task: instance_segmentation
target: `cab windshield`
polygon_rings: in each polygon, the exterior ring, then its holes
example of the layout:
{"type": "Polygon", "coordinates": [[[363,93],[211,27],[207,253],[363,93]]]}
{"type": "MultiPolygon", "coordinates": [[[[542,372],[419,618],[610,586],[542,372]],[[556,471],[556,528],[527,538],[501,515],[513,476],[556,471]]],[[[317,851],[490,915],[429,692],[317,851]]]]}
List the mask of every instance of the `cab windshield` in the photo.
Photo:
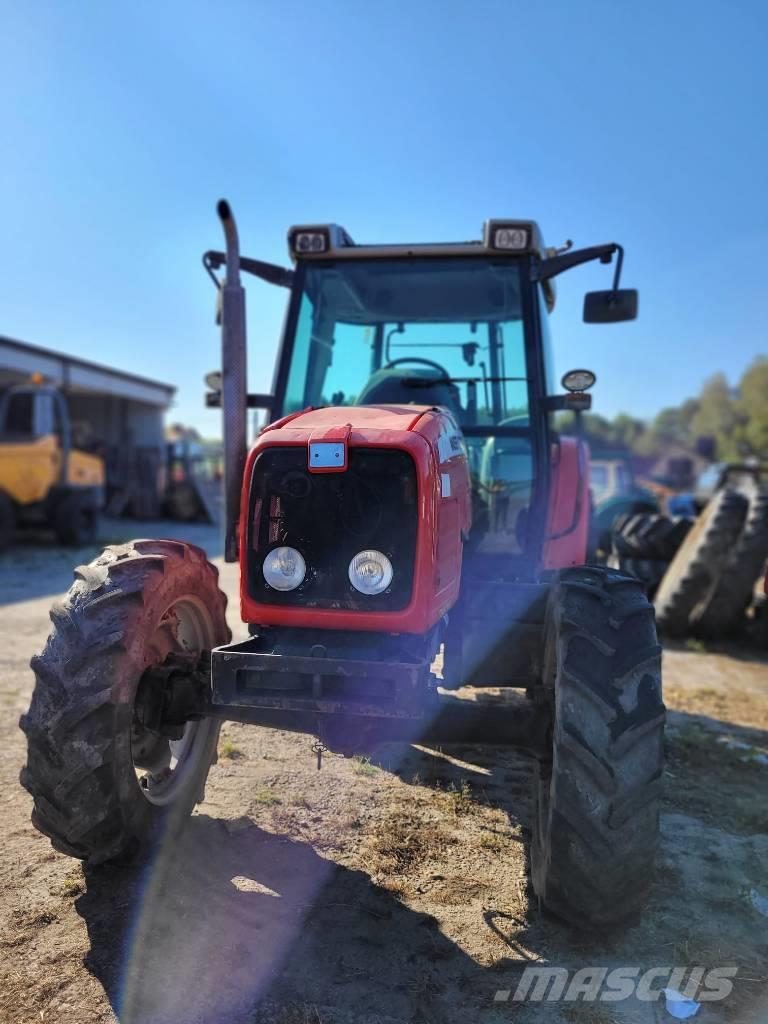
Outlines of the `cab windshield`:
{"type": "Polygon", "coordinates": [[[461,426],[490,426],[527,421],[528,398],[521,304],[520,267],[514,262],[475,258],[405,259],[320,262],[303,268],[292,339],[288,338],[291,354],[283,408],[286,414],[309,406],[391,404],[443,405],[451,410],[461,426]]]}
{"type": "Polygon", "coordinates": [[[308,407],[393,404],[438,405],[449,409],[463,431],[473,487],[473,527],[469,547],[472,552],[489,556],[498,570],[499,556],[519,556],[525,548],[534,477],[522,311],[520,265],[512,260],[443,257],[411,259],[341,260],[301,266],[287,341],[289,363],[282,408],[285,414],[308,407]]]}

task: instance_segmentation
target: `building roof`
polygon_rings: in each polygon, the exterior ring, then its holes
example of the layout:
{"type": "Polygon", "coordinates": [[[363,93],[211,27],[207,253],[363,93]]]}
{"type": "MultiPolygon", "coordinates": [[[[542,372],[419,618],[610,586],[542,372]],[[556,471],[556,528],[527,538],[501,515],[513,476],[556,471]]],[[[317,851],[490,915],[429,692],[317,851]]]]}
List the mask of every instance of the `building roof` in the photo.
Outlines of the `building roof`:
{"type": "Polygon", "coordinates": [[[123,398],[165,408],[171,404],[176,391],[174,386],[59,352],[0,335],[0,388],[29,378],[32,373],[40,373],[46,381],[60,387],[66,392],[74,394],[100,394],[123,398]]]}

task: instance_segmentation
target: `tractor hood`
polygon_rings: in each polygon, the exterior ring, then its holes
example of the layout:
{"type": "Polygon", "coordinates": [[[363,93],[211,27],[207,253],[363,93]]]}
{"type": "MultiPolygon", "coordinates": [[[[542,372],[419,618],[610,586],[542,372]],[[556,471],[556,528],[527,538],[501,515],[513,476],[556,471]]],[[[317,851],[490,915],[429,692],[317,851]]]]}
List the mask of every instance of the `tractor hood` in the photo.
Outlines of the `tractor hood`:
{"type": "Polygon", "coordinates": [[[466,449],[460,430],[449,410],[428,405],[392,405],[328,407],[297,412],[263,428],[246,463],[240,513],[241,606],[244,621],[269,626],[290,626],[345,630],[366,630],[423,634],[437,623],[458,598],[462,540],[471,525],[470,485],[466,449]],[[383,551],[394,569],[393,583],[375,597],[354,590],[347,572],[353,556],[367,550],[383,551]],[[283,593],[265,584],[264,559],[279,544],[297,549],[306,562],[306,576],[300,585],[283,593]]]}
{"type": "Polygon", "coordinates": [[[264,427],[251,452],[252,457],[263,449],[278,446],[307,446],[307,468],[310,473],[341,472],[347,469],[349,449],[356,447],[389,447],[408,451],[415,458],[434,456],[436,466],[458,455],[467,458],[462,434],[451,412],[442,406],[394,405],[337,406],[308,409],[291,414],[264,427]]]}
{"type": "MultiPolygon", "coordinates": [[[[303,435],[333,433],[347,429],[348,434],[363,432],[368,441],[372,432],[383,431],[410,431],[422,416],[430,410],[431,406],[403,405],[374,405],[368,406],[336,406],[308,409],[288,415],[264,428],[261,435],[277,430],[288,437],[288,432],[299,432],[303,435]]],[[[294,443],[301,441],[297,433],[294,437],[294,443]]],[[[273,437],[266,443],[274,443],[273,437]]]]}

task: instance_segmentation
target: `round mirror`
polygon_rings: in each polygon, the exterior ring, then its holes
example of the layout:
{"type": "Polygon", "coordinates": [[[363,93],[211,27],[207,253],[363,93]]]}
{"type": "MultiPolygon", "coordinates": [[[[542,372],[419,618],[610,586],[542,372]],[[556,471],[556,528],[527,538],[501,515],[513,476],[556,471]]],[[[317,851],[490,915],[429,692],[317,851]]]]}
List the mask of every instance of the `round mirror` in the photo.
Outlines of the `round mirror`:
{"type": "Polygon", "coordinates": [[[590,389],[596,383],[596,376],[592,371],[581,369],[577,369],[566,372],[561,380],[562,386],[570,392],[584,392],[590,389]]]}

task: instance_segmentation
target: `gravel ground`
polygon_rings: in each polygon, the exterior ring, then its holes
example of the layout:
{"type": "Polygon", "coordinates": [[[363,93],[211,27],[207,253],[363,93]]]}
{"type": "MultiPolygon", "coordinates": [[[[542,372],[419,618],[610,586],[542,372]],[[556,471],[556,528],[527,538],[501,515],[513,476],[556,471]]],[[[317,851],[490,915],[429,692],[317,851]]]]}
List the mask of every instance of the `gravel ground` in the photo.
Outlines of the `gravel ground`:
{"type": "MultiPolygon", "coordinates": [[[[29,823],[31,800],[16,780],[26,752],[17,723],[32,694],[29,659],[46,641],[49,605],[71,582],[71,567],[97,553],[64,551],[39,540],[0,557],[0,766],[3,837],[0,841],[0,1022],[172,1024],[376,1024],[530,1021],[671,1021],[663,1001],[523,1003],[503,999],[529,962],[567,966],[738,967],[734,990],[724,1002],[703,1003],[697,1021],[755,1022],[768,1020],[768,920],[753,904],[753,892],[768,897],[768,764],[768,662],[754,651],[676,648],[665,653],[665,696],[671,710],[662,851],[655,886],[643,921],[618,935],[584,939],[541,914],[529,892],[526,873],[529,764],[504,749],[464,746],[438,750],[390,745],[374,760],[328,756],[318,773],[308,737],[227,724],[203,803],[179,841],[142,869],[107,867],[84,872],[79,863],[56,853],[29,823]]],[[[220,547],[214,530],[197,526],[183,532],[219,561],[220,547]]],[[[230,595],[231,624],[237,638],[236,572],[224,565],[221,582],[230,595]]],[[[107,542],[129,538],[132,524],[110,523],[102,531],[107,542]]],[[[161,536],[170,527],[141,525],[142,535],[161,536]]]]}

